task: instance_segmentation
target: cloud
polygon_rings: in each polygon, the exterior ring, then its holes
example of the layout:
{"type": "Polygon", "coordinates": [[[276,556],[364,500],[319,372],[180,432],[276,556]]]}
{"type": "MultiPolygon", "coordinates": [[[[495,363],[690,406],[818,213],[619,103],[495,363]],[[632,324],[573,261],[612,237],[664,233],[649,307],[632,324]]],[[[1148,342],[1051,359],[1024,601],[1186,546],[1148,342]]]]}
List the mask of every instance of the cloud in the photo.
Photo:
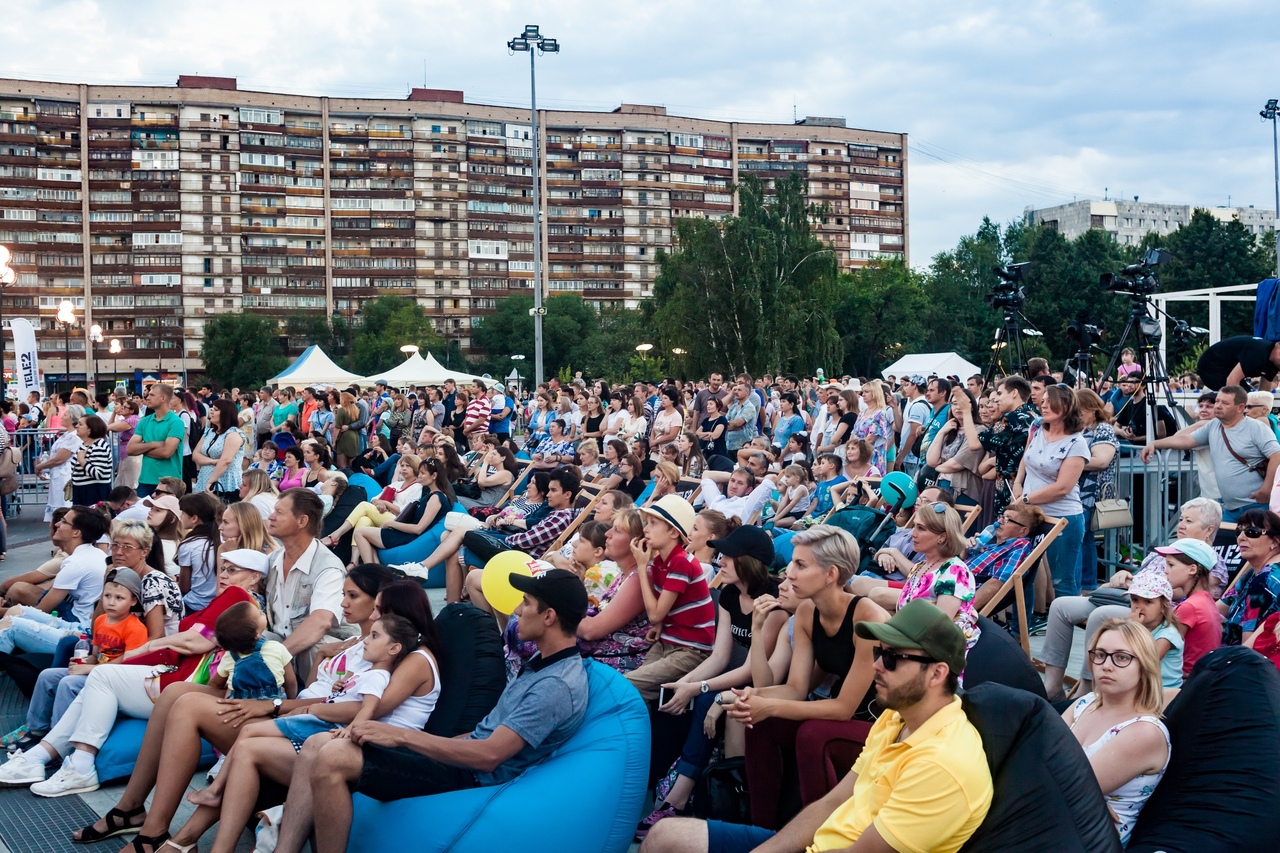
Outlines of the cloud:
{"type": "Polygon", "coordinates": [[[228,0],[215,4],[173,0],[29,0],[6,8],[8,39],[0,63],[4,76],[74,82],[173,84],[180,72],[236,76],[242,88],[340,96],[403,97],[412,84],[429,86],[465,89],[469,100],[523,106],[529,97],[523,57],[508,57],[504,42],[532,21],[560,40],[564,51],[539,61],[539,103],[554,109],[611,109],[621,102],[664,104],[673,112],[712,118],[787,122],[796,114],[844,116],[851,126],[908,132],[913,142],[909,165],[911,257],[919,265],[975,229],[985,214],[1000,222],[1019,217],[1026,205],[1044,206],[1105,193],[1180,203],[1273,206],[1270,130],[1256,116],[1280,70],[1273,44],[1280,8],[1268,0],[1169,0],[1159,4],[1032,0],[900,1],[890,5],[794,0],[790,3],[651,0],[645,2],[370,0],[352,3],[333,0],[228,0]]]}

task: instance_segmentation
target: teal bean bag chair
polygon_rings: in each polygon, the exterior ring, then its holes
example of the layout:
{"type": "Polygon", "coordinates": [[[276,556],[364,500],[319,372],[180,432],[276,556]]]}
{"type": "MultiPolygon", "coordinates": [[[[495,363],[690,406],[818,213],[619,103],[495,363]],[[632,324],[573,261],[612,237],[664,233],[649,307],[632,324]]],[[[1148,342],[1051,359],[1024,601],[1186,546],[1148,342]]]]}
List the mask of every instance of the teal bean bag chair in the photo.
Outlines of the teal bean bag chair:
{"type": "MultiPolygon", "coordinates": [[[[378,559],[381,564],[391,566],[408,563],[419,563],[429,557],[439,545],[445,533],[444,519],[442,518],[416,539],[404,545],[380,551],[378,559]]],[[[427,588],[443,588],[445,584],[445,567],[442,563],[430,568],[427,579],[423,585],[427,588]]],[[[457,509],[450,511],[465,514],[465,510],[457,509]]]]}
{"type": "MultiPolygon", "coordinates": [[[[107,739],[98,752],[95,763],[100,783],[105,784],[116,779],[126,779],[132,774],[143,740],[147,724],[145,720],[120,715],[107,739]]],[[[212,746],[202,739],[199,767],[204,768],[212,766],[216,759],[212,746]]]]}
{"type": "Polygon", "coordinates": [[[516,849],[523,853],[624,853],[629,849],[645,801],[650,745],[650,726],[644,703],[635,688],[620,674],[598,662],[587,660],[590,697],[586,716],[579,731],[547,760],[508,784],[383,803],[358,794],[354,796],[354,816],[347,853],[385,853],[388,839],[402,839],[415,852],[480,853],[516,849]]]}
{"type": "Polygon", "coordinates": [[[385,488],[372,477],[363,473],[355,473],[348,477],[348,486],[361,486],[365,491],[367,500],[371,501],[382,493],[385,488]]]}

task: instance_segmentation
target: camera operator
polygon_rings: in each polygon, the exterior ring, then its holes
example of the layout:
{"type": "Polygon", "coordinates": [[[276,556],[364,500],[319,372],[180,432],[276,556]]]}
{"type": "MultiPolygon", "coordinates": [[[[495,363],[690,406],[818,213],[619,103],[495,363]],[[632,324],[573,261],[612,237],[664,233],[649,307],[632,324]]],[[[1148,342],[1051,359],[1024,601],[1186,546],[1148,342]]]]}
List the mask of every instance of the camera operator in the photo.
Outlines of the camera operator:
{"type": "MultiPolygon", "coordinates": [[[[1116,412],[1114,426],[1117,436],[1129,443],[1144,446],[1147,442],[1147,429],[1148,407],[1145,387],[1141,373],[1131,373],[1120,377],[1119,384],[1121,395],[1128,398],[1125,404],[1116,412]]],[[[1157,420],[1156,435],[1157,439],[1172,435],[1178,430],[1177,422],[1165,406],[1161,405],[1157,407],[1157,420]]]]}
{"type": "Polygon", "coordinates": [[[1216,391],[1227,385],[1242,385],[1245,379],[1261,376],[1257,390],[1275,390],[1277,373],[1280,373],[1280,343],[1250,336],[1234,336],[1222,340],[1206,349],[1199,359],[1197,370],[1205,388],[1216,391]]]}

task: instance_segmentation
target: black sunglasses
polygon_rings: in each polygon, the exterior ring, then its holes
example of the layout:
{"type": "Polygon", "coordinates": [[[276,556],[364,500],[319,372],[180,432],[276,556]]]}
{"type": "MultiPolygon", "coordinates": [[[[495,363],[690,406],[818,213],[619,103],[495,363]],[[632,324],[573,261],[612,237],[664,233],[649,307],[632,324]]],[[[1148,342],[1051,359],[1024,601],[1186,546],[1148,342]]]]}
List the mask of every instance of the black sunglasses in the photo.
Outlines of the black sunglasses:
{"type": "Polygon", "coordinates": [[[1262,537],[1268,535],[1264,529],[1257,527],[1250,526],[1250,527],[1239,528],[1239,533],[1250,539],[1257,539],[1262,537]]]}
{"type": "Polygon", "coordinates": [[[928,665],[939,661],[925,656],[907,654],[900,652],[893,648],[879,646],[873,649],[874,660],[882,662],[884,669],[891,672],[896,670],[899,661],[906,660],[917,662],[928,665]]]}

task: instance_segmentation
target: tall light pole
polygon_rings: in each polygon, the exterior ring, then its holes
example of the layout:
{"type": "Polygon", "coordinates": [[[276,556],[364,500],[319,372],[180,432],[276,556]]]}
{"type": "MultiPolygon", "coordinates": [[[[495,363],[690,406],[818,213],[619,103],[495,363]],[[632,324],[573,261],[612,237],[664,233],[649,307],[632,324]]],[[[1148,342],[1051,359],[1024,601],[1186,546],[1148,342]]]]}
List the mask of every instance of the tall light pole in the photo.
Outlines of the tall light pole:
{"type": "Polygon", "coordinates": [[[4,289],[16,282],[16,271],[10,266],[11,254],[7,247],[0,245],[0,401],[4,400],[8,383],[4,380],[3,371],[3,356],[4,352],[2,304],[4,289]]]}
{"type": "MultiPolygon", "coordinates": [[[[90,328],[88,335],[89,347],[93,347],[103,342],[104,338],[102,327],[98,324],[93,324],[90,328]]],[[[94,375],[89,380],[90,387],[95,395],[97,392],[96,381],[97,377],[96,364],[96,349],[94,349],[92,354],[95,367],[94,375]]],[[[89,363],[87,358],[86,365],[89,363]]]]}
{"type": "Polygon", "coordinates": [[[118,367],[117,362],[118,356],[122,349],[121,341],[117,338],[112,338],[109,344],[109,352],[112,356],[113,376],[113,392],[118,379],[118,367]]]}
{"type": "Polygon", "coordinates": [[[1276,240],[1277,258],[1277,277],[1280,277],[1280,138],[1277,134],[1277,115],[1280,110],[1280,101],[1276,99],[1269,99],[1259,114],[1265,120],[1270,120],[1273,126],[1273,157],[1275,180],[1275,211],[1273,219],[1273,236],[1276,240]]]}
{"type": "Polygon", "coordinates": [[[540,35],[538,25],[527,25],[522,33],[508,42],[510,52],[527,52],[530,56],[532,137],[532,156],[534,247],[534,281],[535,383],[541,384],[544,378],[543,355],[543,319],[547,310],[543,307],[543,276],[541,252],[541,213],[539,179],[539,123],[536,102],[536,88],[535,55],[541,53],[559,53],[558,40],[540,35]]]}
{"type": "Polygon", "coordinates": [[[56,317],[57,322],[63,327],[64,333],[65,377],[68,387],[68,392],[73,386],[70,370],[70,350],[69,346],[70,330],[76,323],[73,303],[69,300],[63,300],[60,304],[56,317]]]}

